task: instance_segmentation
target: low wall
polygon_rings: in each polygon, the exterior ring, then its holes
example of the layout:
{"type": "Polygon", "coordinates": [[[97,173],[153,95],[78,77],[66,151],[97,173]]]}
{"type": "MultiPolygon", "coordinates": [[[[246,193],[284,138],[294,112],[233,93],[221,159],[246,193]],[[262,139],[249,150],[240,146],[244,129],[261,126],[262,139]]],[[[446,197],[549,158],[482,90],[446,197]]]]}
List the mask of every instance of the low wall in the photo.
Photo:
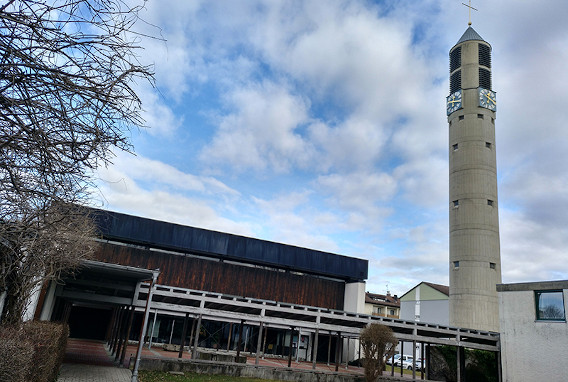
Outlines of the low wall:
{"type": "MultiPolygon", "coordinates": [[[[225,362],[218,362],[199,360],[167,359],[161,358],[146,358],[141,359],[139,367],[140,370],[162,371],[166,372],[170,371],[177,372],[218,375],[224,375],[238,377],[247,377],[271,380],[302,382],[364,382],[364,377],[361,375],[315,371],[302,370],[290,368],[278,368],[263,366],[258,366],[225,362]]],[[[395,377],[385,376],[377,378],[377,382],[408,381],[408,378],[402,379],[395,377]]]]}

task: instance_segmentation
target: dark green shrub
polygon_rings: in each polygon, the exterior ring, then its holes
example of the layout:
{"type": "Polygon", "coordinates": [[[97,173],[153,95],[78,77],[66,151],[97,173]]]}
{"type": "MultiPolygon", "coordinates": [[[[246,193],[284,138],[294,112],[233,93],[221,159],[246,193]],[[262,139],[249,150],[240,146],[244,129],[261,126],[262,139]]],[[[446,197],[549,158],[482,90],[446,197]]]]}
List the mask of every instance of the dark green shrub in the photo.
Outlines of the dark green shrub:
{"type": "MultiPolygon", "coordinates": [[[[486,382],[498,382],[498,368],[495,353],[487,351],[479,350],[465,349],[465,377],[467,381],[486,382]]],[[[443,380],[452,382],[457,380],[457,349],[453,346],[436,346],[431,348],[431,361],[430,378],[434,380],[443,380]]]]}

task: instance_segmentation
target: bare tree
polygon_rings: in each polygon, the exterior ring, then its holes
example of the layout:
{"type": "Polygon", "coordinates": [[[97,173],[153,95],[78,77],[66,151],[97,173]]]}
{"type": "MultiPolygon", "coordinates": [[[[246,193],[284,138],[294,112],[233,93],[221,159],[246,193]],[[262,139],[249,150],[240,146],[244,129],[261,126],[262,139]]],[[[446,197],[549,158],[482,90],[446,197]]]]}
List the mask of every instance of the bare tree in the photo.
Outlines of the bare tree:
{"type": "Polygon", "coordinates": [[[382,373],[387,359],[393,356],[398,341],[389,327],[378,324],[370,324],[361,331],[360,338],[363,351],[363,365],[365,373],[365,382],[374,382],[382,373]]]}
{"type": "MultiPolygon", "coordinates": [[[[139,63],[136,55],[140,36],[131,31],[141,7],[130,7],[121,0],[8,0],[0,9],[0,292],[12,299],[27,297],[32,289],[45,278],[58,277],[63,269],[76,266],[78,260],[91,253],[88,234],[93,234],[87,221],[80,221],[79,209],[71,205],[88,203],[93,184],[92,173],[98,166],[110,163],[113,148],[131,151],[128,135],[130,129],[143,126],[140,101],[134,89],[135,80],[154,80],[150,68],[139,63]]],[[[22,304],[7,300],[4,321],[17,322],[22,304]]]]}

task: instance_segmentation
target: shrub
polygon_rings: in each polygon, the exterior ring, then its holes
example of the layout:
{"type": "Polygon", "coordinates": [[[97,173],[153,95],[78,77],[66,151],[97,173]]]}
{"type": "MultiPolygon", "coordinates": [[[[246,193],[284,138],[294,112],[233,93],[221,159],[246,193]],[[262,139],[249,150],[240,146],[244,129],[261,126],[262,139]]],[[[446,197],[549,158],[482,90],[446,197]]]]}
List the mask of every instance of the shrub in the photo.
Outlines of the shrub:
{"type": "Polygon", "coordinates": [[[0,380],[18,382],[51,382],[55,380],[58,374],[59,368],[63,360],[68,334],[68,326],[64,324],[42,321],[30,321],[17,326],[0,328],[0,380]]]}
{"type": "Polygon", "coordinates": [[[14,327],[4,327],[0,329],[0,381],[27,382],[27,378],[33,365],[33,348],[28,341],[22,341],[22,337],[20,328],[14,327]]]}
{"type": "Polygon", "coordinates": [[[398,341],[389,327],[378,324],[371,324],[361,331],[360,339],[363,350],[363,357],[362,361],[365,373],[365,382],[371,382],[375,381],[385,368],[385,359],[391,358],[394,353],[398,341]]]}
{"type": "MultiPolygon", "coordinates": [[[[498,381],[498,365],[495,357],[495,353],[481,350],[465,349],[465,374],[466,380],[470,380],[478,382],[494,382],[498,381]]],[[[431,348],[430,373],[430,378],[436,380],[444,380],[449,382],[453,382],[457,380],[457,349],[453,346],[436,346],[431,348]]]]}

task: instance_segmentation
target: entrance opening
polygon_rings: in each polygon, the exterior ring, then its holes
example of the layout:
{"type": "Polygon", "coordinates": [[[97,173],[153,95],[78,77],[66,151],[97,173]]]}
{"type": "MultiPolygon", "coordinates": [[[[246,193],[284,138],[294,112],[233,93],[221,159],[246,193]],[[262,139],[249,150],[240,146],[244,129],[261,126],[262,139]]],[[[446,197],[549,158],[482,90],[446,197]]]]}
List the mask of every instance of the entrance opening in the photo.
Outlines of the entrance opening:
{"type": "Polygon", "coordinates": [[[111,319],[112,313],[112,309],[107,309],[88,307],[74,306],[71,310],[68,322],[69,324],[71,338],[77,338],[101,340],[105,340],[106,331],[111,319]]]}

